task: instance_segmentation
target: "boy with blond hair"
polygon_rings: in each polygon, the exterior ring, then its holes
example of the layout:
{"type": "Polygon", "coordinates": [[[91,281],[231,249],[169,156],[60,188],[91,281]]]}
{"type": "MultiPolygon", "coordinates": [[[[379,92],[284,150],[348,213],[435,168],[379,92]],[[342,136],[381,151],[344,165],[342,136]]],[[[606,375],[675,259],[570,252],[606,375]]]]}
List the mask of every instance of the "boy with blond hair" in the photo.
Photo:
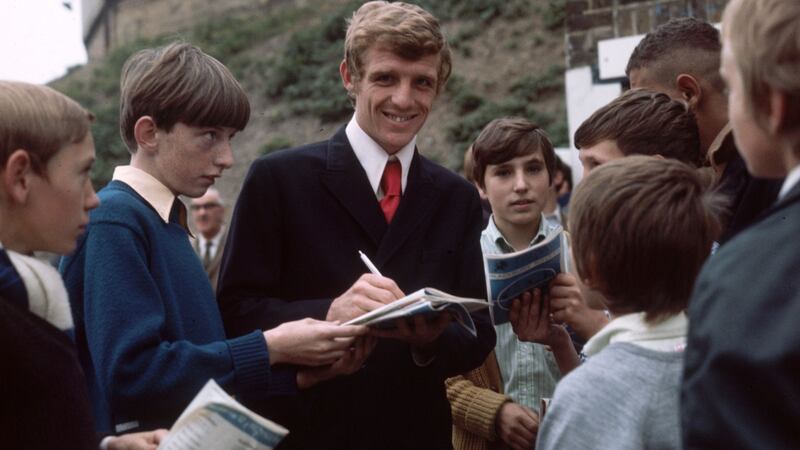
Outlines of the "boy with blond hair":
{"type": "MultiPolygon", "coordinates": [[[[88,222],[88,211],[99,206],[89,175],[95,157],[90,125],[95,117],[74,101],[48,87],[19,82],[0,81],[0,345],[2,362],[2,401],[0,405],[0,430],[3,434],[3,444],[9,448],[44,449],[58,448],[84,450],[97,447],[98,438],[95,433],[84,376],[69,337],[73,324],[66,292],[60,276],[50,265],[31,256],[34,251],[68,253],[74,249],[76,240],[88,222]]],[[[165,432],[160,430],[106,439],[103,443],[107,450],[126,448],[134,450],[154,449],[165,432]]]]}
{"type": "Polygon", "coordinates": [[[345,327],[309,319],[288,323],[268,331],[254,330],[234,339],[226,338],[211,285],[189,242],[185,208],[178,196],[200,197],[233,162],[231,138],[248,123],[250,108],[244,91],[226,67],[190,44],[177,42],[160,48],[143,50],[130,57],[122,69],[120,110],[121,134],[131,154],[131,165],[116,167],[112,181],[100,191],[101,206],[92,213],[88,228],[74,253],[62,261],[61,268],[72,301],[78,351],[88,382],[95,416],[99,430],[117,432],[170,425],[201,387],[211,378],[233,393],[263,396],[269,393],[289,394],[333,374],[359,367],[366,349],[362,340],[351,352],[354,337],[367,331],[361,327],[345,327]],[[283,363],[329,366],[321,371],[274,368],[269,366],[283,363]]]}
{"type": "MultiPolygon", "coordinates": [[[[539,421],[537,413],[541,399],[551,397],[559,378],[577,364],[577,357],[568,332],[561,326],[548,324],[537,342],[522,342],[527,338],[517,337],[516,321],[496,325],[497,342],[494,351],[479,368],[446,381],[454,420],[454,447],[458,450],[497,448],[504,444],[514,449],[529,449],[535,442],[539,421]]],[[[539,242],[558,227],[545,219],[543,211],[548,200],[556,164],[556,156],[551,143],[541,128],[525,119],[512,117],[492,120],[482,131],[472,146],[472,176],[482,195],[489,200],[492,210],[488,225],[481,235],[481,246],[484,254],[510,253],[524,249],[539,242]]],[[[522,302],[528,307],[533,297],[535,307],[547,309],[550,301],[563,298],[583,302],[576,280],[572,274],[560,273],[551,283],[548,299],[542,300],[540,293],[526,293],[514,303],[522,302]]]]}
{"type": "Polygon", "coordinates": [[[734,135],[749,172],[755,177],[785,178],[777,200],[756,223],[721,248],[707,263],[699,278],[689,306],[690,328],[681,401],[684,448],[797,448],[800,411],[800,331],[797,322],[800,312],[800,249],[797,244],[800,231],[800,79],[800,4],[795,0],[733,0],[727,5],[723,17],[723,46],[720,72],[728,87],[728,111],[734,135]]]}
{"type": "Polygon", "coordinates": [[[636,155],[609,162],[592,171],[577,187],[573,195],[569,221],[577,271],[586,284],[602,294],[613,319],[583,346],[588,360],[561,380],[542,424],[537,443],[537,449],[592,448],[634,449],[647,448],[680,448],[678,403],[683,356],[688,322],[684,313],[695,278],[719,231],[714,197],[706,192],[701,176],[689,166],[678,161],[636,155]]]}

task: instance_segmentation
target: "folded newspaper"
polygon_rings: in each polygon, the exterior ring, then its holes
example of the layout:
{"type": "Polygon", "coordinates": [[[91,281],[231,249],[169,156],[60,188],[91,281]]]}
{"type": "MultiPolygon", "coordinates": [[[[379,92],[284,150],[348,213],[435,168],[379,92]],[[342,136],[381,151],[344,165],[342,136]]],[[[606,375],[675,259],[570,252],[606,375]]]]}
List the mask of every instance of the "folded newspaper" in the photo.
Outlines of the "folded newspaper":
{"type": "Polygon", "coordinates": [[[183,412],[159,446],[158,450],[216,450],[220,449],[251,450],[271,450],[288,434],[288,430],[270,421],[247,409],[224,391],[215,381],[211,378],[183,412]]]}
{"type": "Polygon", "coordinates": [[[432,318],[444,310],[451,313],[456,321],[473,335],[477,336],[475,325],[469,313],[489,306],[485,300],[459,297],[431,288],[425,288],[417,291],[382,307],[369,312],[349,321],[344,325],[366,325],[381,328],[393,328],[397,319],[422,315],[427,318],[432,318]]]}
{"type": "Polygon", "coordinates": [[[550,282],[558,273],[562,272],[564,267],[563,238],[564,234],[561,227],[554,227],[542,242],[523,250],[517,252],[504,254],[490,254],[484,255],[484,263],[491,316],[495,325],[509,322],[509,312],[512,301],[523,293],[539,287],[546,294],[550,282]]]}

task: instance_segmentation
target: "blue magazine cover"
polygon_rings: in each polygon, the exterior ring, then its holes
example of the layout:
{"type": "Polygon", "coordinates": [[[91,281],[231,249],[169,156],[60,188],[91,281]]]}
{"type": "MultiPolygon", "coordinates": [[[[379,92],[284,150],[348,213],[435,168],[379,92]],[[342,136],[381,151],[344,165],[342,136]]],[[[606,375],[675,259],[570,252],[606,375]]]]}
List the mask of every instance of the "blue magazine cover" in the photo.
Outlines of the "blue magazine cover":
{"type": "Polygon", "coordinates": [[[492,319],[495,324],[501,324],[509,322],[509,312],[512,301],[526,291],[530,291],[539,287],[546,294],[550,282],[556,275],[564,270],[563,239],[563,231],[561,227],[555,227],[546,237],[543,241],[522,251],[505,254],[484,255],[484,264],[486,275],[487,291],[492,319]]]}

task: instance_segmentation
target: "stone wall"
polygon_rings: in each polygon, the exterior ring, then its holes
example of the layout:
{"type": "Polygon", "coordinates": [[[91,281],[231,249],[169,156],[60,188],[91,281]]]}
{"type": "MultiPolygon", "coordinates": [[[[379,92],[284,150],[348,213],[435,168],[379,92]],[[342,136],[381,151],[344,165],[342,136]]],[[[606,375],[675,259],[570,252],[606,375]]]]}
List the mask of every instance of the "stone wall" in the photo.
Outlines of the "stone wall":
{"type": "Polygon", "coordinates": [[[719,22],[724,8],[729,0],[566,0],[566,44],[567,66],[571,68],[597,64],[597,41],[641,34],[645,34],[671,18],[691,16],[714,22],[719,22]]]}
{"type": "Polygon", "coordinates": [[[141,38],[153,37],[173,33],[177,34],[197,24],[225,14],[248,12],[265,12],[268,8],[287,0],[87,0],[92,9],[85,14],[84,33],[84,40],[90,60],[100,59],[106,55],[109,50],[141,38]]]}

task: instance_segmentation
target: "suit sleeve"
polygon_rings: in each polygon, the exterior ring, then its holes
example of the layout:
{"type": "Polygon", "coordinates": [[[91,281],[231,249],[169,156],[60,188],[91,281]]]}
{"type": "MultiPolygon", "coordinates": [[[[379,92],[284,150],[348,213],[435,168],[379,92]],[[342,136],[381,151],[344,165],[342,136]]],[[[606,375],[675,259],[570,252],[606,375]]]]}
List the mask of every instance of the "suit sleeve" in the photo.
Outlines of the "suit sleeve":
{"type": "Polygon", "coordinates": [[[285,276],[281,256],[284,250],[280,209],[280,186],[274,179],[267,164],[256,162],[251,168],[245,180],[232,217],[219,276],[218,299],[227,335],[239,336],[258,329],[270,329],[283,323],[308,317],[324,320],[333,299],[309,299],[289,301],[280,297],[280,280],[285,276]]]}

